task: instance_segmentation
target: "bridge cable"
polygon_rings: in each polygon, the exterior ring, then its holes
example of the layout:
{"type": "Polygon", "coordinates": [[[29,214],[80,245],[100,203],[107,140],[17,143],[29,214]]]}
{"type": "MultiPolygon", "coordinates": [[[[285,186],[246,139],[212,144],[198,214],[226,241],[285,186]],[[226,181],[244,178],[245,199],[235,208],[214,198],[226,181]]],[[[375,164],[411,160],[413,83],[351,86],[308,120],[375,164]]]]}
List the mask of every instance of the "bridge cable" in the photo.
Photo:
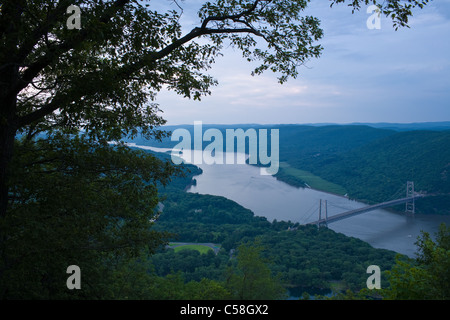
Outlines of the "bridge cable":
{"type": "Polygon", "coordinates": [[[328,202],[329,205],[336,208],[342,209],[348,211],[353,210],[353,208],[345,207],[336,205],[336,204],[328,202]]]}
{"type": "Polygon", "coordinates": [[[393,196],[391,196],[389,200],[386,201],[394,200],[400,197],[401,195],[404,191],[404,187],[403,186],[401,187],[397,190],[393,196]]]}
{"type": "Polygon", "coordinates": [[[311,207],[309,210],[306,211],[307,216],[303,219],[303,224],[307,223],[307,222],[311,217],[313,214],[317,214],[318,212],[318,207],[316,206],[311,207]],[[312,212],[311,210],[312,208],[312,212]]]}
{"type": "Polygon", "coordinates": [[[318,212],[318,208],[317,204],[313,204],[306,212],[305,215],[309,213],[309,215],[307,217],[303,219],[303,223],[301,224],[305,224],[309,219],[312,215],[313,214],[318,212]]]}

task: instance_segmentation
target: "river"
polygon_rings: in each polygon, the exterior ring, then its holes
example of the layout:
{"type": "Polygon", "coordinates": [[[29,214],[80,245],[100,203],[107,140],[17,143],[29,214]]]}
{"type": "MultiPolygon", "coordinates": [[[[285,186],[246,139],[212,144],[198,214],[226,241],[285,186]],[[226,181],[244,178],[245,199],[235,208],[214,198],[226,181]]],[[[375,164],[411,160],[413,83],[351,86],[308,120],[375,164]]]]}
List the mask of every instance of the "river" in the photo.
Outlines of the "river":
{"type": "MultiPolygon", "coordinates": [[[[318,219],[318,205],[320,199],[327,200],[329,216],[349,210],[365,206],[366,204],[335,195],[311,189],[293,187],[269,175],[260,175],[260,168],[245,164],[227,164],[219,165],[195,164],[203,170],[202,174],[195,177],[197,183],[189,188],[187,192],[216,195],[228,198],[253,211],[255,215],[266,217],[269,221],[282,220],[303,223],[311,222],[318,219]]],[[[389,249],[409,256],[414,258],[417,247],[415,243],[422,230],[428,232],[433,236],[438,229],[440,222],[450,223],[450,216],[415,214],[414,217],[379,209],[330,224],[329,229],[363,240],[376,248],[389,249]]],[[[167,149],[137,146],[158,151],[166,151],[167,149]]]]}

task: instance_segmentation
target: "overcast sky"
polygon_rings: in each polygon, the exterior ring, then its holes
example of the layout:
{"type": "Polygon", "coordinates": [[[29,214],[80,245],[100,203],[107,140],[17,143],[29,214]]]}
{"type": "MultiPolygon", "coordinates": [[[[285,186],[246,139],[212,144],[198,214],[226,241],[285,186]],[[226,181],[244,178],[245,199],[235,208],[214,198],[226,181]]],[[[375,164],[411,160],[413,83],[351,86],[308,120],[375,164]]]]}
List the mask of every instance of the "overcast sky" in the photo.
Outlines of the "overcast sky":
{"type": "MultiPolygon", "coordinates": [[[[450,121],[450,0],[434,0],[422,10],[418,9],[410,20],[410,28],[393,29],[391,20],[381,17],[381,29],[368,29],[366,23],[369,16],[365,7],[353,15],[350,8],[343,5],[329,7],[329,1],[313,0],[306,13],[320,18],[325,37],[319,42],[324,48],[322,56],[309,62],[306,67],[301,67],[299,76],[282,85],[277,82],[276,75],[270,72],[252,78],[250,74],[255,65],[246,62],[241,56],[240,52],[229,49],[223,51],[224,56],[217,59],[209,73],[218,80],[219,85],[212,88],[212,95],[203,98],[201,102],[184,99],[171,92],[162,91],[158,96],[157,100],[169,125],[182,124],[191,124],[195,121],[212,124],[258,123],[262,124],[382,122],[394,122],[403,123],[437,121],[450,121]]],[[[187,31],[198,25],[196,18],[196,12],[203,0],[186,0],[180,3],[184,9],[182,22],[187,31]]],[[[165,0],[166,5],[171,1],[165,0]]]]}

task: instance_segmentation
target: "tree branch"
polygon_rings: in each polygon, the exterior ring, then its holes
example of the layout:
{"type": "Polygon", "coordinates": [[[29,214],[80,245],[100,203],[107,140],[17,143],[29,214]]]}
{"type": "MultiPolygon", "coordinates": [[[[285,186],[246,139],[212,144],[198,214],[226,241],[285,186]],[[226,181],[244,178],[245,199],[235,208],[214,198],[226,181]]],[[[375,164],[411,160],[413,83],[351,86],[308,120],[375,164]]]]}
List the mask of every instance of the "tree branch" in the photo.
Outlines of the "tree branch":
{"type": "Polygon", "coordinates": [[[40,38],[48,33],[49,27],[55,23],[61,16],[63,16],[66,11],[66,9],[72,2],[71,0],[67,0],[59,2],[56,8],[52,12],[47,15],[47,20],[41,24],[39,24],[31,34],[27,38],[19,49],[16,57],[16,61],[23,62],[26,57],[30,54],[34,47],[38,42],[40,38]]]}
{"type": "Polygon", "coordinates": [[[21,128],[34,122],[50,114],[60,107],[59,106],[58,99],[55,97],[51,102],[32,112],[26,115],[19,118],[18,121],[18,128],[21,128]]]}
{"type": "MultiPolygon", "coordinates": [[[[75,45],[81,42],[87,38],[90,32],[82,28],[75,36],[69,40],[61,44],[50,49],[47,54],[38,59],[27,68],[24,72],[18,84],[10,90],[13,95],[16,95],[22,90],[29,85],[29,84],[44,68],[50,64],[55,60],[62,54],[66,52],[75,47],[75,45]]],[[[114,12],[115,12],[130,2],[130,0],[116,0],[112,7],[115,8],[114,12]]],[[[99,21],[104,23],[108,23],[113,16],[112,12],[108,11],[106,14],[101,17],[99,21]]]]}
{"type": "Polygon", "coordinates": [[[215,16],[211,16],[206,18],[203,22],[201,26],[201,29],[205,29],[207,25],[210,21],[217,21],[234,20],[232,21],[239,19],[244,16],[250,14],[254,11],[255,11],[258,4],[261,0],[257,0],[253,3],[252,7],[240,13],[235,15],[215,16]]]}
{"type": "MultiPolygon", "coordinates": [[[[204,27],[210,21],[230,19],[238,20],[245,15],[254,11],[260,0],[257,0],[250,9],[244,11],[236,15],[219,17],[214,17],[206,18],[201,27],[197,27],[193,29],[187,34],[180,38],[175,40],[169,45],[159,51],[150,53],[146,55],[136,63],[124,66],[119,70],[118,75],[124,77],[128,77],[143,68],[167,56],[175,50],[193,39],[203,35],[241,33],[250,33],[260,37],[264,37],[260,32],[244,21],[239,20],[238,22],[244,23],[249,27],[245,28],[222,28],[213,29],[204,27]]],[[[32,81],[44,67],[51,62],[56,54],[70,49],[74,41],[70,43],[64,43],[59,46],[59,50],[54,49],[52,54],[48,54],[37,61],[26,70],[23,75],[23,79],[22,89],[32,81]]],[[[53,112],[61,106],[58,103],[59,100],[56,96],[51,102],[32,112],[19,118],[19,128],[28,125],[53,112]]],[[[115,2],[125,4],[128,0],[119,0],[115,2]]],[[[78,37],[83,38],[84,34],[78,37]]]]}

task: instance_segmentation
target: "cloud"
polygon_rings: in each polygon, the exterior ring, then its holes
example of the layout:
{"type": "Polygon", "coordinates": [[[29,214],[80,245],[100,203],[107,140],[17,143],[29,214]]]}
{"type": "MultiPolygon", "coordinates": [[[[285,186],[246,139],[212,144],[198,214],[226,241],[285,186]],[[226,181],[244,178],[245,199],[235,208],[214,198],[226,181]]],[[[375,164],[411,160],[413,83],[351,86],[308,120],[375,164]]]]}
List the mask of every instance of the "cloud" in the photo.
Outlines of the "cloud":
{"type": "Polygon", "coordinates": [[[220,86],[215,90],[214,95],[217,99],[227,98],[231,104],[252,105],[264,106],[268,103],[282,99],[291,98],[308,92],[308,85],[297,83],[288,83],[284,85],[279,85],[274,78],[264,75],[252,77],[245,73],[238,73],[231,75],[221,77],[220,82],[220,86]]]}
{"type": "MultiPolygon", "coordinates": [[[[270,72],[254,77],[250,75],[255,65],[244,60],[239,53],[230,48],[224,51],[224,57],[219,58],[210,73],[219,80],[219,86],[211,88],[212,95],[204,98],[200,103],[179,98],[174,93],[161,92],[157,100],[165,112],[164,116],[171,124],[182,123],[191,123],[195,120],[201,120],[205,123],[287,123],[310,122],[410,122],[450,120],[450,56],[450,43],[447,39],[450,32],[450,0],[432,2],[422,10],[417,11],[410,21],[411,28],[405,28],[394,31],[392,24],[387,18],[382,18],[380,30],[367,30],[366,21],[369,16],[364,9],[352,15],[351,9],[344,5],[334,6],[331,10],[327,1],[312,1],[306,13],[316,16],[322,21],[325,37],[320,42],[324,47],[323,55],[319,59],[311,60],[306,67],[301,67],[299,77],[281,85],[277,81],[276,76],[270,72]]],[[[183,12],[187,21],[195,22],[195,18],[189,20],[187,15],[194,13],[193,6],[183,12]]]]}

